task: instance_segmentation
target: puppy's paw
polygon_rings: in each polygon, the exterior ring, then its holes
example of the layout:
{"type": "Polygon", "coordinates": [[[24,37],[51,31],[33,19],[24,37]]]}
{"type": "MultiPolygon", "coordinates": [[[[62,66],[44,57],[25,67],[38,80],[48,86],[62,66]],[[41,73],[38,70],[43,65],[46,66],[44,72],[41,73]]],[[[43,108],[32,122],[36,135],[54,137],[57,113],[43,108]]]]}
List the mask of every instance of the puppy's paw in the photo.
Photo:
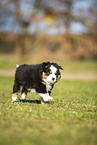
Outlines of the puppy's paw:
{"type": "Polygon", "coordinates": [[[49,103],[50,101],[54,101],[53,97],[49,97],[48,99],[49,103]]]}
{"type": "Polygon", "coordinates": [[[54,101],[53,97],[47,97],[43,98],[44,102],[47,102],[54,101]]]}
{"type": "Polygon", "coordinates": [[[25,93],[22,93],[21,98],[24,100],[26,96],[25,93]]]}
{"type": "Polygon", "coordinates": [[[17,94],[15,93],[13,94],[12,95],[12,100],[13,102],[17,100],[17,94]]]}

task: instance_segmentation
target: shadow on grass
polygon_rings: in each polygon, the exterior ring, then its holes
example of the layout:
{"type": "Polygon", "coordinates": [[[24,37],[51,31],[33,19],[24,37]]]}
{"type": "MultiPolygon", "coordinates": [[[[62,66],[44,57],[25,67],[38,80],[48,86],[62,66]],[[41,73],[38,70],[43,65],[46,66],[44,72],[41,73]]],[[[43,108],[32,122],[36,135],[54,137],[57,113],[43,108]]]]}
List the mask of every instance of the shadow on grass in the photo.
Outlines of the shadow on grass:
{"type": "Polygon", "coordinates": [[[30,103],[41,104],[41,100],[25,100],[19,99],[19,102],[28,103],[30,103]]]}

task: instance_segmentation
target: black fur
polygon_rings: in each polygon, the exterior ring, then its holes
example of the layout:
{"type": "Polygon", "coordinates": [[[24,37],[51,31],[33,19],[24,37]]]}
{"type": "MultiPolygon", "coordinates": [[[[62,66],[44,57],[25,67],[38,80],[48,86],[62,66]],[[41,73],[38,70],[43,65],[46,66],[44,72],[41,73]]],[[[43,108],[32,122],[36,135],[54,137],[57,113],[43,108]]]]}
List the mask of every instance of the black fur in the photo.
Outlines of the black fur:
{"type": "MultiPolygon", "coordinates": [[[[62,69],[62,67],[57,65],[56,63],[44,62],[45,63],[34,65],[26,65],[26,64],[19,66],[16,70],[14,83],[13,88],[13,92],[11,93],[17,93],[21,91],[21,93],[26,92],[27,95],[28,89],[35,89],[37,93],[47,93],[46,86],[43,82],[42,79],[42,74],[43,70],[45,73],[49,68],[52,64],[53,65],[58,68],[61,69],[62,69]]],[[[55,84],[53,84],[50,91],[49,92],[49,96],[51,93],[51,91],[54,85],[55,84]]],[[[59,70],[57,76],[60,73],[59,70]]]]}

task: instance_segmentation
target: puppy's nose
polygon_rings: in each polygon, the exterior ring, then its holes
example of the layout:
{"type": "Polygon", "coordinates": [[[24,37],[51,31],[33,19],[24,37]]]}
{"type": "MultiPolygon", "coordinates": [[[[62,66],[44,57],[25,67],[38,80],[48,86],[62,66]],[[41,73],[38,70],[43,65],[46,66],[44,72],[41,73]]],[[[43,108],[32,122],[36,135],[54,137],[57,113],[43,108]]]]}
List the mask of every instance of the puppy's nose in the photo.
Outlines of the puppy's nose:
{"type": "Polygon", "coordinates": [[[53,82],[55,79],[56,78],[52,78],[53,82]]]}

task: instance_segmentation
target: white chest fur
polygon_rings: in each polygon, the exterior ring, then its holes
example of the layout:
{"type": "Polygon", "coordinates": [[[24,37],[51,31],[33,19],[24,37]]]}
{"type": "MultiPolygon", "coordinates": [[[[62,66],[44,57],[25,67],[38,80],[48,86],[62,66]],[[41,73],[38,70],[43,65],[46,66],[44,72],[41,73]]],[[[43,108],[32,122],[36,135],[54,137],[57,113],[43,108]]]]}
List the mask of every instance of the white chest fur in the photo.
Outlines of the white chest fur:
{"type": "Polygon", "coordinates": [[[50,84],[46,84],[46,89],[48,94],[48,91],[50,91],[52,87],[51,86],[50,84]]]}

